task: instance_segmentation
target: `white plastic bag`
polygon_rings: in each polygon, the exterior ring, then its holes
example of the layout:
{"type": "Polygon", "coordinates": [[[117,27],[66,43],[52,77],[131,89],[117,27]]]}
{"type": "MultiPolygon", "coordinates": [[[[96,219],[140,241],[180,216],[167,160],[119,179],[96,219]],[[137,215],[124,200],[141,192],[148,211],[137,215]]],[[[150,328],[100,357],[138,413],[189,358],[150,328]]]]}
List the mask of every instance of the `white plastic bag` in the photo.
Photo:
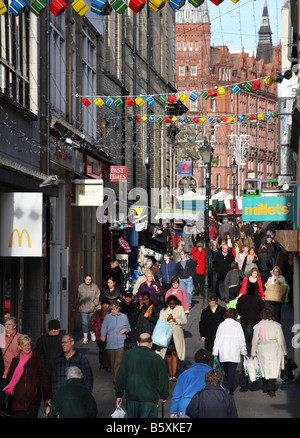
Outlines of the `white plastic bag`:
{"type": "Polygon", "coordinates": [[[261,377],[261,375],[257,359],[256,357],[252,358],[247,357],[244,361],[244,363],[245,369],[248,375],[251,382],[253,382],[257,380],[261,377]]]}
{"type": "Polygon", "coordinates": [[[113,418],[123,418],[125,417],[125,413],[124,411],[121,407],[117,407],[111,416],[113,418]]]}

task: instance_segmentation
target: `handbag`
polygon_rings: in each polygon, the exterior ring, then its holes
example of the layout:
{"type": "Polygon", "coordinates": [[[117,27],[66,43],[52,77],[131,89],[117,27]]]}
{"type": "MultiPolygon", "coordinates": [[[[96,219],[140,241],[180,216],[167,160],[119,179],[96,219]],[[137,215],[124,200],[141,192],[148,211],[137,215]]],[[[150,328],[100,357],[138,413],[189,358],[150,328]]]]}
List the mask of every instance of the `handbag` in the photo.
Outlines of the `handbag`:
{"type": "Polygon", "coordinates": [[[136,343],[133,338],[132,338],[130,334],[126,333],[126,337],[124,343],[124,351],[126,351],[133,348],[136,348],[136,343]]]}
{"type": "Polygon", "coordinates": [[[281,370],[281,374],[280,376],[283,381],[286,382],[290,381],[294,379],[293,370],[294,370],[298,367],[296,363],[290,358],[287,356],[285,356],[284,359],[285,366],[283,370],[281,370]]]}
{"type": "Polygon", "coordinates": [[[217,370],[221,372],[223,375],[224,373],[224,372],[218,359],[216,355],[213,360],[213,363],[212,368],[217,370]]]}
{"type": "Polygon", "coordinates": [[[152,336],[152,340],[154,344],[160,347],[167,347],[171,338],[172,334],[172,326],[168,323],[162,320],[158,320],[153,331],[152,336]]]}

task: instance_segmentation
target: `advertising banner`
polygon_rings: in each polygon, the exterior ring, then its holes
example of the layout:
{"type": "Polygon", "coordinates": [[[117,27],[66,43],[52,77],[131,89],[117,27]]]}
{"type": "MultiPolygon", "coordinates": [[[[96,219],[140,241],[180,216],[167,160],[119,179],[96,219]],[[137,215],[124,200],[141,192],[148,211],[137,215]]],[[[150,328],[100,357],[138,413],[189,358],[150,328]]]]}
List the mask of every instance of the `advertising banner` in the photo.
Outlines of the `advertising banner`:
{"type": "Polygon", "coordinates": [[[242,216],[243,221],[293,221],[294,217],[294,196],[276,196],[274,197],[243,197],[242,208],[243,211],[242,216]]]}
{"type": "Polygon", "coordinates": [[[0,193],[0,257],[41,257],[43,249],[43,193],[0,193]]]}

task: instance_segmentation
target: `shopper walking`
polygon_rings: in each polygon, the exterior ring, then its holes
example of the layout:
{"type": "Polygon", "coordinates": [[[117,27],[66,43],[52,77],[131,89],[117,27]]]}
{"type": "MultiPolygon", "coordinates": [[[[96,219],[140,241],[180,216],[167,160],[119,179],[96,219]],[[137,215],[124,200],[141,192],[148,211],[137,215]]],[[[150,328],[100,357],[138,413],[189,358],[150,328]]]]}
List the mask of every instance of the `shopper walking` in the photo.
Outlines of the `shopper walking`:
{"type": "Polygon", "coordinates": [[[169,395],[169,383],[168,376],[165,364],[163,360],[152,348],[152,337],[147,333],[142,333],[138,338],[137,348],[129,350],[124,356],[119,368],[115,384],[116,406],[121,407],[124,394],[126,398],[126,407],[128,418],[157,418],[158,414],[158,400],[165,402],[169,395]]]}
{"type": "MultiPolygon", "coordinates": [[[[76,306],[81,316],[83,337],[83,342],[84,344],[88,343],[89,328],[88,324],[89,320],[92,315],[96,310],[99,304],[100,296],[100,291],[97,285],[92,282],[92,277],[90,274],[86,274],[84,278],[84,282],[79,285],[78,290],[76,306]]],[[[91,337],[94,342],[96,339],[94,333],[91,333],[91,337]]]]}
{"type": "Polygon", "coordinates": [[[230,308],[225,311],[224,320],[218,327],[213,349],[213,356],[218,356],[224,370],[226,385],[231,395],[233,394],[235,383],[235,375],[237,366],[241,359],[241,355],[246,356],[247,352],[245,338],[242,328],[239,322],[236,321],[238,316],[236,309],[230,308]]]}
{"type": "Polygon", "coordinates": [[[169,374],[169,379],[173,381],[177,381],[176,375],[179,360],[185,360],[185,341],[182,326],[187,323],[187,318],[183,307],[177,297],[170,295],[166,302],[166,307],[160,311],[159,319],[169,323],[172,327],[172,335],[169,343],[167,347],[160,347],[156,346],[156,350],[164,360],[166,358],[169,374]]]}
{"type": "Polygon", "coordinates": [[[278,322],[274,321],[274,314],[272,310],[266,307],[261,314],[261,321],[254,326],[251,354],[252,357],[257,357],[263,382],[263,392],[271,396],[275,396],[276,388],[276,380],[279,376],[281,369],[284,369],[284,356],[287,355],[287,349],[285,340],[281,325],[278,322]]]}

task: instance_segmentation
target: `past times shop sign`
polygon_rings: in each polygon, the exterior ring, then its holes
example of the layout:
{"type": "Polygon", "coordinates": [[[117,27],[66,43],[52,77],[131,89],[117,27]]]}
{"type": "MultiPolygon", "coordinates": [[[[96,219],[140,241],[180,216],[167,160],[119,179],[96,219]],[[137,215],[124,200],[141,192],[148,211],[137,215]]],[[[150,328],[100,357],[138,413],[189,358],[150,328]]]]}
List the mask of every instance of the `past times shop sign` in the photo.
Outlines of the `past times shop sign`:
{"type": "Polygon", "coordinates": [[[43,254],[43,193],[0,193],[0,256],[5,257],[41,257],[43,254]]]}
{"type": "Polygon", "coordinates": [[[110,166],[109,177],[109,182],[127,182],[127,166],[110,166]]]}

